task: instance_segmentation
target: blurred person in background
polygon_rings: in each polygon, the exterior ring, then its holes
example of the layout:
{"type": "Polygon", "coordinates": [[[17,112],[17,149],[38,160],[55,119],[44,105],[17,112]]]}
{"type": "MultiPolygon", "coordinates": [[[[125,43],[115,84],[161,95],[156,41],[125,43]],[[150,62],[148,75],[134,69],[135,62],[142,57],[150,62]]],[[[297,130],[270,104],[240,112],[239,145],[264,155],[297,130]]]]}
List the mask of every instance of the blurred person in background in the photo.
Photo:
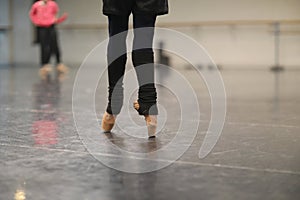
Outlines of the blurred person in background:
{"type": "Polygon", "coordinates": [[[38,27],[38,37],[41,51],[40,56],[41,67],[39,71],[40,76],[42,79],[46,79],[52,70],[50,63],[51,55],[55,54],[56,58],[56,67],[58,76],[63,76],[67,73],[68,69],[65,65],[61,63],[61,56],[58,41],[57,33],[56,29],[56,25],[66,20],[68,15],[65,12],[59,19],[58,16],[59,8],[56,2],[49,0],[39,0],[33,4],[29,13],[30,18],[33,24],[38,27]]]}

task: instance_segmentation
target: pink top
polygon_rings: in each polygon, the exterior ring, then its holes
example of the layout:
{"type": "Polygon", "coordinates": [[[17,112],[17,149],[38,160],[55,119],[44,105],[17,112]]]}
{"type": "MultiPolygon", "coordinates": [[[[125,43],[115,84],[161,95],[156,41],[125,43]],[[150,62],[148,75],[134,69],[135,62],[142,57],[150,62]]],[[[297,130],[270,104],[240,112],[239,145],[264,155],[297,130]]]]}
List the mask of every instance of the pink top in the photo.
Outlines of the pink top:
{"type": "Polygon", "coordinates": [[[56,23],[57,19],[56,17],[59,10],[59,8],[57,4],[53,1],[52,0],[48,0],[47,3],[43,3],[45,2],[41,0],[36,2],[32,5],[29,15],[31,20],[35,25],[43,27],[48,27],[56,23]]]}

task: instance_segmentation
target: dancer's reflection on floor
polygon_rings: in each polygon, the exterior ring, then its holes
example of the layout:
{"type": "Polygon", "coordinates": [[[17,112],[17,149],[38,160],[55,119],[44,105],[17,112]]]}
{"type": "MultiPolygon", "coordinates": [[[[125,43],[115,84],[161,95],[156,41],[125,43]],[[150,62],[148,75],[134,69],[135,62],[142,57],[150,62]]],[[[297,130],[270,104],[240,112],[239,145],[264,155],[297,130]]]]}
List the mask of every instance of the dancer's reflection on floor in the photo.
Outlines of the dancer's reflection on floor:
{"type": "Polygon", "coordinates": [[[41,81],[33,85],[33,96],[35,97],[34,106],[34,118],[32,126],[32,131],[34,140],[36,145],[40,145],[44,146],[53,145],[57,144],[58,140],[58,122],[57,124],[58,116],[58,106],[60,99],[60,88],[61,86],[59,81],[57,79],[53,80],[41,81]]]}

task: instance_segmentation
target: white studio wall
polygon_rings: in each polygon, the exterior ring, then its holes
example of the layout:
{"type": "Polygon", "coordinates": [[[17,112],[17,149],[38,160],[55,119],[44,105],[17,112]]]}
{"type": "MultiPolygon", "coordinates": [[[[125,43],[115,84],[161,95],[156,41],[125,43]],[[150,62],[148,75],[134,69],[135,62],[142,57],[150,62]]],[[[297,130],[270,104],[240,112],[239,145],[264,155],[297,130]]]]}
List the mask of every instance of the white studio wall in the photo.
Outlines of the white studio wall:
{"type": "MultiPolygon", "coordinates": [[[[274,26],[266,24],[264,25],[248,25],[232,26],[224,25],[191,27],[188,25],[185,27],[173,27],[171,28],[185,33],[193,38],[205,47],[217,64],[224,66],[224,68],[246,68],[253,67],[267,69],[274,64],[274,26]]],[[[185,0],[169,0],[170,8],[170,14],[158,18],[158,24],[184,22],[215,21],[238,20],[300,20],[300,0],[185,0]]],[[[57,0],[62,12],[69,12],[69,18],[64,24],[59,26],[59,33],[64,62],[79,65],[90,51],[100,42],[107,38],[107,29],[103,28],[90,28],[86,29],[72,28],[67,28],[68,25],[105,25],[107,22],[106,17],[102,15],[102,0],[79,1],[69,0],[57,0]]],[[[32,27],[27,14],[33,1],[13,0],[14,4],[13,13],[14,59],[16,63],[28,63],[39,64],[39,51],[38,46],[32,46],[32,27]]],[[[300,52],[300,24],[280,27],[284,30],[281,36],[280,45],[280,63],[287,67],[296,67],[300,66],[300,57],[298,52],[300,52]]],[[[5,52],[6,46],[1,42],[1,52],[5,52]]],[[[2,5],[4,1],[1,0],[1,17],[3,9],[2,5]]],[[[0,34],[0,41],[4,35],[0,34]]]]}
{"type": "MultiPolygon", "coordinates": [[[[210,54],[216,63],[228,68],[261,68],[268,69],[275,61],[274,50],[275,46],[274,41],[274,26],[269,24],[262,24],[260,25],[225,25],[207,26],[176,28],[176,30],[183,32],[190,36],[200,43],[210,54]]],[[[228,21],[253,20],[300,20],[300,1],[296,0],[212,0],[208,1],[202,0],[188,0],[184,1],[178,0],[170,0],[170,15],[166,17],[161,18],[159,22],[183,22],[220,21],[224,22],[228,21]]],[[[281,25],[282,32],[280,36],[280,64],[287,67],[294,68],[300,66],[300,57],[298,52],[300,52],[300,23],[292,25],[281,25]]]]}
{"type": "Polygon", "coordinates": [[[272,19],[276,20],[283,19],[300,19],[299,7],[300,9],[300,1],[296,0],[183,0],[169,0],[171,9],[169,17],[162,20],[167,21],[184,21],[182,22],[191,21],[215,21],[222,20],[220,21],[229,20],[268,20],[272,19]]]}

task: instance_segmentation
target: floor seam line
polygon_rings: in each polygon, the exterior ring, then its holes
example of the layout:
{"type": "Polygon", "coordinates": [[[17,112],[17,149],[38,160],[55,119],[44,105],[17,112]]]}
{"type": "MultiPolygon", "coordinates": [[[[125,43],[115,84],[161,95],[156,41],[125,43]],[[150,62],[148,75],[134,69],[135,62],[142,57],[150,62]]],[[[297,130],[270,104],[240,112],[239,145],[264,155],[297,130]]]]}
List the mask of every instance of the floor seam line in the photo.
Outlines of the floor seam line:
{"type": "MultiPolygon", "coordinates": [[[[159,159],[154,160],[152,159],[148,159],[136,157],[127,157],[128,159],[143,160],[150,160],[160,162],[169,162],[173,164],[181,164],[198,166],[202,166],[220,168],[243,170],[259,172],[277,173],[284,174],[300,175],[300,172],[290,171],[286,170],[266,169],[254,168],[250,167],[236,166],[224,165],[220,164],[200,163],[185,161],[174,161],[159,159]]],[[[13,145],[0,143],[0,146],[7,146],[24,148],[35,149],[39,149],[44,150],[61,152],[70,153],[77,153],[85,155],[90,155],[101,163],[102,162],[97,159],[96,159],[94,155],[87,151],[85,152],[61,149],[56,149],[37,147],[33,147],[21,145],[13,145]]],[[[124,157],[124,156],[115,155],[113,154],[97,153],[96,155],[111,157],[125,158],[124,157]]]]}

